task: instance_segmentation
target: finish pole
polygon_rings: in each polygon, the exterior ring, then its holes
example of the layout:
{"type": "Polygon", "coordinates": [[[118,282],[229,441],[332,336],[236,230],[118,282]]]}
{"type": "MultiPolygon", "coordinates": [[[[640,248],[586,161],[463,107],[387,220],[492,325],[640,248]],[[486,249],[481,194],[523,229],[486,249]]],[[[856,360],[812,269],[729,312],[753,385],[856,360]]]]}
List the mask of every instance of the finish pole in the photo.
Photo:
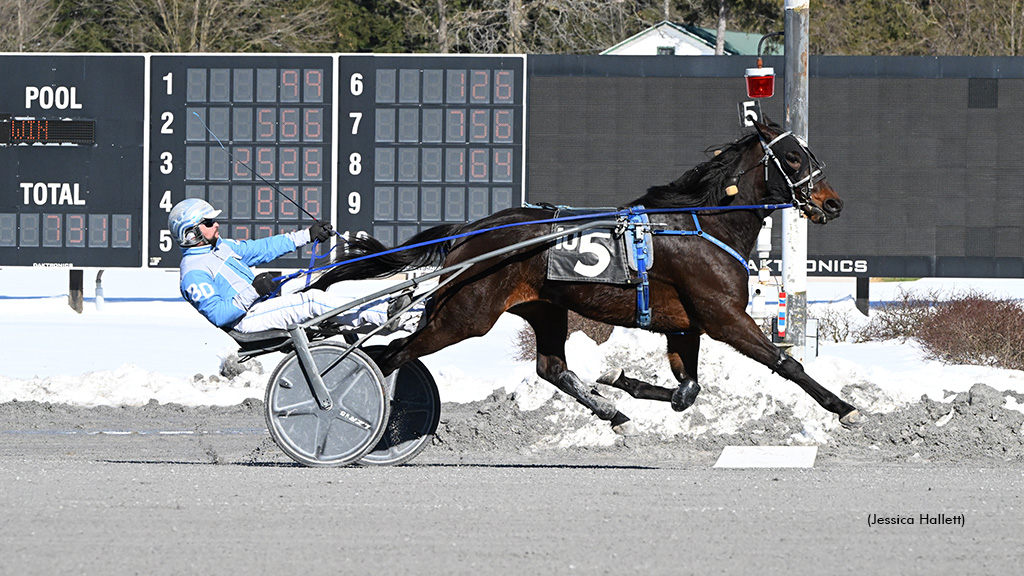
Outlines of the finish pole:
{"type": "MultiPolygon", "coordinates": [[[[798,360],[804,360],[805,352],[807,315],[807,222],[796,207],[782,210],[782,251],[783,285],[787,295],[788,326],[784,341],[792,346],[789,353],[798,360]]],[[[806,141],[808,134],[808,120],[809,0],[785,0],[785,78],[784,82],[785,128],[806,141]]]]}

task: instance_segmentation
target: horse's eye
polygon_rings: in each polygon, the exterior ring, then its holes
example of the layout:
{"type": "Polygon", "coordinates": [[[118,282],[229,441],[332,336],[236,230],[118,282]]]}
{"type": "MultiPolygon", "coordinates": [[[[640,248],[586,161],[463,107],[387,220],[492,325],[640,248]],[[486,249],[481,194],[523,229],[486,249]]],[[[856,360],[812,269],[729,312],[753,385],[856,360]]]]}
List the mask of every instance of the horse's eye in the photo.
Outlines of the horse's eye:
{"type": "Polygon", "coordinates": [[[801,158],[797,153],[793,152],[787,152],[785,155],[785,159],[790,166],[795,169],[799,169],[801,166],[801,158]]]}

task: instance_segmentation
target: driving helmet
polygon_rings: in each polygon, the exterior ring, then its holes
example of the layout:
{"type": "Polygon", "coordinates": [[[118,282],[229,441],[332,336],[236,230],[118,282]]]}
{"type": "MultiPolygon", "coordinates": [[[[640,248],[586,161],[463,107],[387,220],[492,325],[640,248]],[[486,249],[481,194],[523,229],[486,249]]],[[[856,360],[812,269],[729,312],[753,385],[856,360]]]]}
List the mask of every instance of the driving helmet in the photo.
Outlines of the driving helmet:
{"type": "Polygon", "coordinates": [[[188,198],[175,205],[169,213],[168,222],[168,229],[182,248],[197,246],[203,243],[203,238],[198,228],[199,224],[205,219],[216,218],[221,212],[205,201],[197,198],[188,198]]]}

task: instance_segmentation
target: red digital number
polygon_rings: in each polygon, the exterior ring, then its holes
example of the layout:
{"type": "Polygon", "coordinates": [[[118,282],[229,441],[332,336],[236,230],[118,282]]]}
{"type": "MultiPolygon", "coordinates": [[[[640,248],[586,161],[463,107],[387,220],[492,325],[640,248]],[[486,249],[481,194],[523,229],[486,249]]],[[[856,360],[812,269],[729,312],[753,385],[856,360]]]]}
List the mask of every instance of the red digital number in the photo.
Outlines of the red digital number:
{"type": "Polygon", "coordinates": [[[322,176],[322,149],[317,147],[304,148],[303,155],[303,180],[320,180],[322,176]]]}
{"type": "Polygon", "coordinates": [[[254,225],[255,231],[255,238],[266,238],[275,235],[275,229],[273,225],[254,225]]]}
{"type": "Polygon", "coordinates": [[[242,241],[251,239],[251,235],[249,226],[245,225],[231,225],[231,239],[242,241]]]}
{"type": "Polygon", "coordinates": [[[513,141],[514,111],[505,109],[506,110],[495,110],[494,117],[494,141],[504,143],[513,141]]]}
{"type": "Polygon", "coordinates": [[[274,178],[275,170],[275,149],[267,147],[256,148],[256,173],[263,178],[270,180],[274,178]]]}
{"type": "Polygon", "coordinates": [[[323,140],[322,129],[322,123],[323,113],[321,108],[307,108],[304,113],[305,116],[303,124],[304,128],[304,133],[303,140],[308,141],[318,142],[323,140]]]}
{"type": "Polygon", "coordinates": [[[303,188],[303,208],[315,218],[319,218],[321,213],[321,208],[322,190],[320,186],[307,186],[303,188]]]}
{"type": "Polygon", "coordinates": [[[470,114],[471,134],[470,140],[473,142],[487,142],[489,137],[489,130],[490,114],[488,110],[471,110],[470,114]]]}
{"type": "Polygon", "coordinates": [[[42,245],[45,247],[58,247],[62,245],[62,219],[60,214],[43,214],[43,234],[42,245]]]}
{"type": "Polygon", "coordinates": [[[299,200],[298,195],[298,188],[294,186],[285,186],[280,188],[282,196],[278,208],[278,214],[280,219],[298,219],[298,212],[297,205],[299,200]]]}
{"type": "Polygon", "coordinates": [[[486,182],[488,178],[489,157],[488,150],[482,149],[472,149],[470,153],[469,178],[471,182],[486,182]]]}
{"type": "Polygon", "coordinates": [[[84,247],[86,239],[86,226],[85,215],[79,214],[67,214],[66,228],[67,232],[65,241],[68,247],[84,247]]]}
{"type": "Polygon", "coordinates": [[[451,142],[465,142],[465,133],[466,115],[464,110],[458,109],[448,111],[448,117],[446,129],[446,141],[451,142]]]}
{"type": "Polygon", "coordinates": [[[495,80],[494,99],[495,103],[510,103],[514,101],[514,71],[500,70],[495,72],[495,80]]]}
{"type": "Polygon", "coordinates": [[[494,160],[493,181],[498,182],[512,182],[512,171],[513,155],[511,149],[496,149],[494,152],[494,160]]]}
{"type": "Polygon", "coordinates": [[[274,209],[275,203],[274,192],[272,188],[267,186],[261,186],[256,188],[256,217],[260,219],[268,219],[274,217],[274,209]]]}
{"type": "Polygon", "coordinates": [[[299,180],[298,168],[299,152],[298,148],[292,147],[280,149],[280,179],[285,180],[299,180]]]}
{"type": "Polygon", "coordinates": [[[281,72],[281,100],[288,102],[295,102],[299,101],[299,71],[295,69],[283,69],[281,72]]]}
{"type": "Polygon", "coordinates": [[[304,98],[306,102],[323,102],[323,73],[321,69],[305,70],[305,91],[304,98]]]}
{"type": "Polygon", "coordinates": [[[235,147],[233,152],[234,160],[232,171],[233,179],[238,180],[247,180],[251,179],[251,171],[252,149],[248,147],[235,147]]]}
{"type": "Polygon", "coordinates": [[[116,248],[131,248],[131,215],[115,214],[112,217],[112,224],[111,247],[116,248]]]}
{"type": "Polygon", "coordinates": [[[490,87],[490,75],[489,71],[483,70],[471,70],[472,79],[470,93],[471,101],[477,103],[485,103],[490,101],[489,95],[490,87]]]}
{"type": "Polygon", "coordinates": [[[271,108],[261,108],[257,110],[257,140],[262,141],[274,140],[276,131],[275,129],[276,123],[276,110],[271,108]]]}
{"type": "Polygon", "coordinates": [[[286,108],[281,110],[280,137],[280,141],[299,141],[299,128],[300,116],[299,109],[295,108],[286,108]]]}

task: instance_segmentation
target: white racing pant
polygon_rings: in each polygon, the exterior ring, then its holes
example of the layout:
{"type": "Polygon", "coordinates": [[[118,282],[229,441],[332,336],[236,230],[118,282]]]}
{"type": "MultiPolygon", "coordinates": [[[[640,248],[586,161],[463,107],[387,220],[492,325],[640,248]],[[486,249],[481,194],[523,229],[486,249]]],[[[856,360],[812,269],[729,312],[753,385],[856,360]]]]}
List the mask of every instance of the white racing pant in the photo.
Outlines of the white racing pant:
{"type": "MultiPolygon", "coordinates": [[[[321,315],[352,302],[355,298],[317,290],[286,294],[254,304],[243,318],[234,326],[234,330],[245,333],[256,332],[273,329],[287,329],[288,327],[321,315]]],[[[387,322],[388,298],[381,298],[350,309],[334,317],[334,322],[356,329],[369,325],[378,326],[387,322]]],[[[411,314],[415,309],[402,317],[411,314]]]]}

